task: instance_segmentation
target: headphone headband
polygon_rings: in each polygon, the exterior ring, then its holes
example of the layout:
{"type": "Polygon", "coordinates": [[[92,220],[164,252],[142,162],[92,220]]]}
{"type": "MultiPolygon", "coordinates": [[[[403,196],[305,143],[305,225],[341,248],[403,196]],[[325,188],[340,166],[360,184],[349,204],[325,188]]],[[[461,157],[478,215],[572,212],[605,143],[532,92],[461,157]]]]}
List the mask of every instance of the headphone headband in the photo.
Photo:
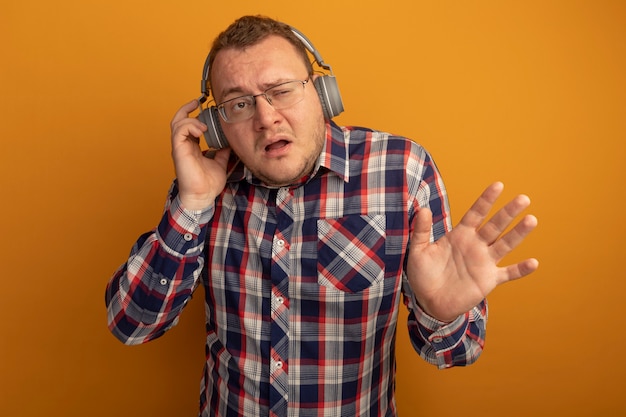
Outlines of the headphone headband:
{"type": "MultiPolygon", "coordinates": [[[[304,46],[313,56],[317,65],[333,74],[331,66],[325,63],[321,55],[311,42],[302,32],[291,26],[289,26],[293,34],[301,41],[304,46]]],[[[200,99],[199,98],[200,103],[204,103],[208,97],[210,92],[209,91],[208,84],[210,72],[210,66],[211,54],[209,54],[206,59],[203,68],[201,84],[201,91],[202,95],[200,99]]]]}

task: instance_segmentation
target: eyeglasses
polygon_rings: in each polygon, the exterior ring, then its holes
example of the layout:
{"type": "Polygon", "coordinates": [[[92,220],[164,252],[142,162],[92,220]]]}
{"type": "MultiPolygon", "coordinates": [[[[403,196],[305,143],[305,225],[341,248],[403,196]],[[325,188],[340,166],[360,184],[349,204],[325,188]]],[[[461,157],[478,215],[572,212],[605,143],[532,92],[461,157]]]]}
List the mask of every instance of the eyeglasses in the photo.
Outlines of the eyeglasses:
{"type": "Polygon", "coordinates": [[[244,121],[253,117],[256,107],[256,101],[257,97],[262,96],[277,110],[286,108],[296,104],[303,100],[304,96],[304,87],[309,81],[308,77],[305,81],[297,80],[289,81],[278,84],[267,89],[262,93],[255,95],[246,95],[227,100],[217,105],[218,111],[224,121],[228,123],[235,123],[244,121]]]}

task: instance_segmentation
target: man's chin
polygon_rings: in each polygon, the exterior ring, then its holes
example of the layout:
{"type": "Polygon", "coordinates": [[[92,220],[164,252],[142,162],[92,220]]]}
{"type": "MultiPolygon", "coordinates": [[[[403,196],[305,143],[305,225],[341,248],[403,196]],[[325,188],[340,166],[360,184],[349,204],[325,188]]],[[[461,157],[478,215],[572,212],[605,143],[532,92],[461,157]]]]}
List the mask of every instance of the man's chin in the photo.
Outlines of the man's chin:
{"type": "Polygon", "coordinates": [[[279,164],[270,172],[264,170],[253,174],[267,186],[270,187],[284,187],[299,183],[307,176],[310,171],[309,169],[305,170],[293,170],[291,171],[287,170],[279,164]]]}

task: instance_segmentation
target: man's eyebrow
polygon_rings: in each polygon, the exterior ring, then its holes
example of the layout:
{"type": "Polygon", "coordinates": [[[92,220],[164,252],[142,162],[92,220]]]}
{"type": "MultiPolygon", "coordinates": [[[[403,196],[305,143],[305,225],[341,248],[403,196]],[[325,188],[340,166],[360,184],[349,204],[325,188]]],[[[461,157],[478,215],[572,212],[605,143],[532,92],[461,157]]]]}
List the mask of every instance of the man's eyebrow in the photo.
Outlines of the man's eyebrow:
{"type": "MultiPolygon", "coordinates": [[[[221,92],[221,97],[224,97],[224,101],[229,100],[225,97],[229,97],[231,94],[235,96],[231,98],[234,98],[249,95],[254,95],[255,93],[243,91],[245,90],[242,87],[237,86],[231,87],[221,92]]],[[[291,78],[286,78],[282,77],[260,85],[261,93],[268,89],[283,83],[295,80],[291,78]]]]}
{"type": "Polygon", "coordinates": [[[235,98],[236,97],[247,95],[241,87],[231,87],[221,92],[221,97],[225,99],[229,96],[232,95],[236,94],[235,98]]]}

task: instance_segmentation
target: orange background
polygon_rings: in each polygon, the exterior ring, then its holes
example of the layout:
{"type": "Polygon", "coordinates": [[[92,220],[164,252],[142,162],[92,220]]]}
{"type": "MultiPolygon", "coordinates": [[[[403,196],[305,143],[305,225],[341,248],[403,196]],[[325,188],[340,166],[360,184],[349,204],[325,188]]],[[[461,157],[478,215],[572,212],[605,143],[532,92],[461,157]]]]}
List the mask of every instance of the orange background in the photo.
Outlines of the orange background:
{"type": "Polygon", "coordinates": [[[292,0],[197,2],[130,0],[4,0],[0,6],[1,78],[0,85],[1,255],[0,416],[195,416],[204,351],[202,293],[197,294],[178,326],[162,339],[140,347],[123,347],[107,331],[103,289],[110,275],[125,258],[138,235],[156,225],[173,172],[169,154],[169,121],[179,105],[198,96],[202,66],[212,38],[241,14],[262,13],[288,22],[309,36],[337,75],[347,111],[337,119],[338,123],[369,126],[414,138],[432,152],[447,182],[455,222],[488,182],[504,180],[507,199],[519,192],[529,193],[541,225],[507,262],[535,255],[541,262],[540,270],[529,278],[497,288],[492,294],[486,351],[472,367],[439,371],[420,360],[410,347],[404,326],[399,327],[397,392],[400,415],[579,416],[625,415],[624,391],[626,370],[625,339],[624,204],[626,117],[626,2],[618,1],[327,1],[299,3],[292,0]]]}

